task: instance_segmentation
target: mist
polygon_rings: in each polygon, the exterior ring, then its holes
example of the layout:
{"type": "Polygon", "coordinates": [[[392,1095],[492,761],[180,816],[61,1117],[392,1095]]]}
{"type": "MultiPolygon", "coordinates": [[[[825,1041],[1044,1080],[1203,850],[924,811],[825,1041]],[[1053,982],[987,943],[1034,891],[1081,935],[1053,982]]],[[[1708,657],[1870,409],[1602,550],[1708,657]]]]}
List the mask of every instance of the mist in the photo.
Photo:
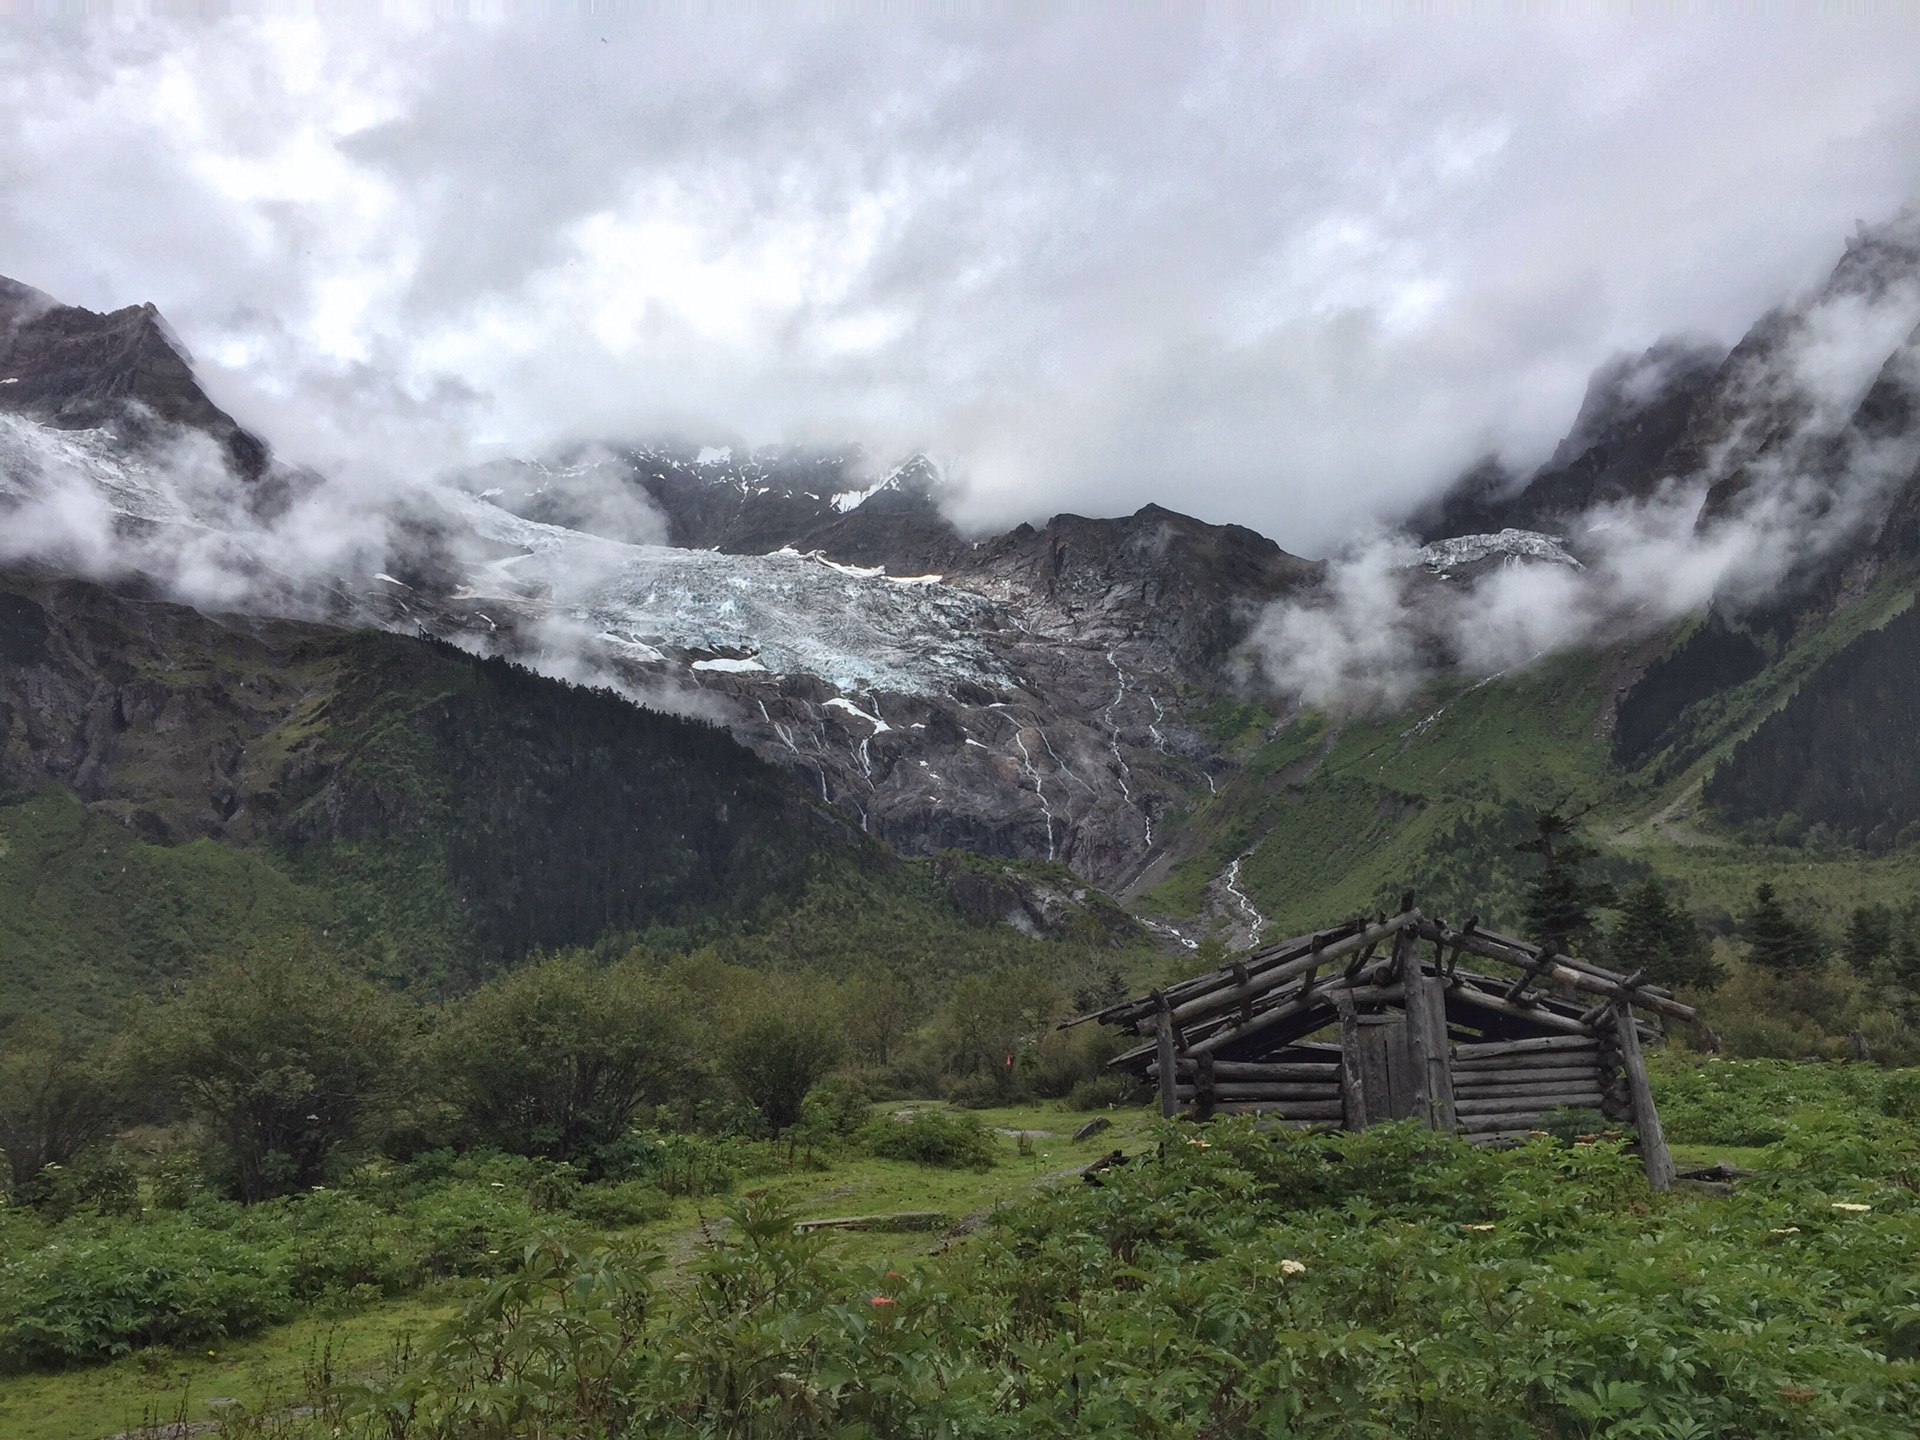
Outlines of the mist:
{"type": "Polygon", "coordinates": [[[1594,367],[1676,331],[1733,341],[1766,306],[1819,278],[1855,219],[1893,213],[1920,181],[1920,21],[1911,16],[1493,22],[1138,14],[1121,24],[1065,12],[990,11],[963,19],[783,18],[720,10],[697,18],[253,21],[8,26],[0,69],[0,271],[97,310],[153,299],[185,339],[213,396],[296,464],[401,483],[582,441],[676,434],[700,443],[858,443],[883,460],[924,449],[955,478],[955,518],[976,531],[1063,511],[1122,514],[1150,501],[1263,530],[1297,553],[1323,554],[1408,508],[1488,451],[1532,464],[1564,433],[1594,367]]]}
{"type": "MultiPolygon", "coordinates": [[[[1716,375],[1708,404],[1693,425],[1698,465],[1668,474],[1649,495],[1598,504],[1565,518],[1562,557],[1544,560],[1521,555],[1443,575],[1440,547],[1426,549],[1390,527],[1366,533],[1336,555],[1320,593],[1268,607],[1251,641],[1272,684],[1307,704],[1345,712],[1391,712],[1441,674],[1495,677],[1567,649],[1639,639],[1714,606],[1734,620],[1752,610],[1778,607],[1872,538],[1898,491],[1920,481],[1920,427],[1910,421],[1920,389],[1920,280],[1909,258],[1920,251],[1920,217],[1908,213],[1874,231],[1892,244],[1892,262],[1841,269],[1825,286],[1774,311],[1716,375]]],[[[1597,374],[1595,384],[1655,385],[1660,379],[1623,360],[1597,374]]]]}

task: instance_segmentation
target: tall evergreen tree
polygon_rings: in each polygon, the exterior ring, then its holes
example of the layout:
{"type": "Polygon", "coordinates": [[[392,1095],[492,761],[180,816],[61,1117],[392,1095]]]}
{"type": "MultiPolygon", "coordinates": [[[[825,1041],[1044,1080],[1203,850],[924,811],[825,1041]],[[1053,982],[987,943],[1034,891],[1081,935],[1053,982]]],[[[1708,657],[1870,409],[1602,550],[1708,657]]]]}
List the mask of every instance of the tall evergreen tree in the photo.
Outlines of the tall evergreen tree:
{"type": "Polygon", "coordinates": [[[1823,946],[1816,931],[1789,915],[1779,901],[1770,883],[1763,882],[1756,888],[1754,908],[1745,924],[1749,961],[1774,973],[1801,973],[1816,969],[1823,957],[1823,946]]]}
{"type": "Polygon", "coordinates": [[[1664,985],[1712,989],[1723,979],[1720,967],[1714,962],[1701,929],[1686,910],[1675,902],[1658,879],[1650,877],[1625,898],[1619,920],[1608,940],[1613,963],[1624,972],[1644,971],[1648,979],[1664,985]]]}
{"type": "Polygon", "coordinates": [[[1579,942],[1590,940],[1595,932],[1594,910],[1613,902],[1612,886],[1588,880],[1582,868],[1597,856],[1597,851],[1574,836],[1575,817],[1569,818],[1556,809],[1535,815],[1536,837],[1515,847],[1519,852],[1539,855],[1543,867],[1527,884],[1525,916],[1529,935],[1535,942],[1562,951],[1579,942]]]}
{"type": "Polygon", "coordinates": [[[1877,961],[1890,955],[1893,950],[1893,915],[1885,905],[1857,906],[1851,914],[1843,943],[1843,953],[1850,967],[1858,973],[1869,973],[1877,961]]]}

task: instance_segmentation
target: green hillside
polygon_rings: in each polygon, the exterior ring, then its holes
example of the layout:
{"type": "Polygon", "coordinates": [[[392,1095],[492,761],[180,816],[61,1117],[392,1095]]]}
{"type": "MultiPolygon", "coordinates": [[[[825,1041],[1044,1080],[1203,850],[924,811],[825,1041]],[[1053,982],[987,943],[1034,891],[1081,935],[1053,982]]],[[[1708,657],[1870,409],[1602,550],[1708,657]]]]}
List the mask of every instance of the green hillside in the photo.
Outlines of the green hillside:
{"type": "Polygon", "coordinates": [[[667,955],[703,948],[728,961],[847,973],[878,962],[944,985],[959,975],[1011,964],[1071,970],[1096,950],[1104,973],[1134,933],[1122,914],[1055,866],[902,862],[712,725],[655,712],[424,639],[296,625],[228,622],[70,582],[0,581],[0,942],[0,1016],[40,1013],[104,1023],[117,1003],[218,957],[298,939],[423,998],[459,992],[531,953],[586,946],[611,955],[640,942],[667,955]],[[1049,939],[1023,935],[1001,922],[1009,902],[1043,889],[1058,901],[1049,939]],[[968,920],[955,896],[986,884],[998,912],[968,920]]]}
{"type": "MultiPolygon", "coordinates": [[[[1424,908],[1459,922],[1473,915],[1506,928],[1520,927],[1525,883],[1538,862],[1516,850],[1541,810],[1583,811],[1582,832],[1601,851],[1594,873],[1622,889],[1651,875],[1675,887],[1731,964],[1737,925],[1763,881],[1835,946],[1855,907],[1885,905],[1920,936],[1920,847],[1912,830],[1915,742],[1912,583],[1887,580],[1834,616],[1799,624],[1787,638],[1764,630],[1739,637],[1765,656],[1761,669],[1727,687],[1702,658],[1710,627],[1690,620],[1653,648],[1570,653],[1486,682],[1436,684],[1398,715],[1340,717],[1308,712],[1275,731],[1268,713],[1213,713],[1247,757],[1244,770],[1169,829],[1177,863],[1139,901],[1142,910],[1189,923],[1209,916],[1209,887],[1237,857],[1239,885],[1276,933],[1297,933],[1357,911],[1390,909],[1410,889],[1424,908]],[[1664,715],[1647,725],[1623,763],[1614,722],[1652,684],[1662,685],[1664,715]]],[[[1788,995],[1752,996],[1735,984],[1717,1001],[1722,1016],[1741,1005],[1799,1005],[1788,995]]],[[[1864,998],[1828,1007],[1857,1025],[1864,998]]],[[[1910,1021],[1889,1015],[1883,1028],[1911,1031],[1910,1021]]]]}

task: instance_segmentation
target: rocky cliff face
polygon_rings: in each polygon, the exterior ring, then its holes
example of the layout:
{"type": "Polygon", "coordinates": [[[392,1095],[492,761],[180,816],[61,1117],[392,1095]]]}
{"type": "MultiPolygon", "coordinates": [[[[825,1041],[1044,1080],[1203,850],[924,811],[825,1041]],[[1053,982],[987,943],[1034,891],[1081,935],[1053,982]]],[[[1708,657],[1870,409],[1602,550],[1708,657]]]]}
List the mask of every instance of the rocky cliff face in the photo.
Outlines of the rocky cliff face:
{"type": "MultiPolygon", "coordinates": [[[[866,830],[913,854],[960,848],[1015,858],[1062,861],[1096,884],[1121,886],[1147,863],[1164,816],[1212,789],[1231,762],[1184,718],[1193,705],[1237,684],[1234,654],[1264,604],[1317,582],[1320,570],[1245,528],[1208,525],[1154,506],[1118,520],[1067,516],[986,539],[963,538],[940,511],[940,475],[924,459],[876,472],[858,454],[601,445],[426,485],[367,526],[384,539],[320,576],[290,573],[300,524],[253,504],[266,454],[200,393],[184,357],[148,306],[95,317],[16,286],[6,291],[12,417],[0,432],[0,505],[17,513],[56,492],[103,507],[119,573],[220,576],[223,607],[423,632],[574,680],[610,686],[644,704],[714,720],[866,830]],[[171,428],[211,435],[231,457],[239,501],[175,474],[141,436],[171,428]]],[[[71,695],[57,707],[80,735],[128,734],[71,695]]],[[[85,763],[65,767],[52,744],[38,748],[46,769],[107,805],[85,763]]],[[[184,833],[215,833],[234,821],[213,793],[184,833]]],[[[187,815],[154,813],[144,824],[179,830],[187,815]]]]}
{"type": "MultiPolygon", "coordinates": [[[[1061,515],[996,536],[962,536],[943,513],[940,472],[923,458],[879,469],[856,451],[746,451],[608,442],[419,485],[377,517],[372,540],[330,571],[289,571],[302,537],[249,498],[273,489],[266,450],[200,393],[184,356],[149,306],[96,317],[7,282],[0,306],[0,509],[30,504],[52,475],[98,499],[116,535],[138,534],[150,553],[170,536],[194,536],[196,565],[233,580],[225,608],[416,631],[719,724],[863,829],[912,854],[954,849],[1063,863],[1097,885],[1123,891],[1161,857],[1170,820],[1228,782],[1240,761],[1195,721],[1205,702],[1258,688],[1243,645],[1265,606],[1322,592],[1325,570],[1240,527],[1208,525],[1153,505],[1119,519],[1061,515]],[[166,426],[201,432],[222,446],[242,500],[178,483],[140,438],[166,426]]],[[[1614,502],[1695,496],[1702,528],[1758,522],[1797,545],[1785,591],[1724,596],[1710,677],[1681,662],[1625,676],[1616,703],[1622,760],[1656,751],[1684,711],[1751,671],[1752,630],[1777,635],[1846,603],[1879,573],[1920,560],[1920,225],[1905,221],[1858,236],[1826,287],[1762,320],[1731,354],[1674,341],[1600,371],[1565,442],[1529,477],[1482,466],[1418,521],[1429,544],[1404,583],[1413,607],[1500,567],[1579,564],[1595,518],[1614,502]]],[[[86,765],[47,745],[42,767],[109,805],[86,765]]],[[[116,722],[67,697],[73,734],[107,736],[116,722]]]]}
{"type": "Polygon", "coordinates": [[[207,434],[219,445],[237,475],[256,480],[268,465],[268,448],[207,398],[194,377],[189,358],[150,302],[103,315],[62,304],[32,288],[0,276],[0,409],[62,429],[114,428],[132,445],[151,437],[157,426],[181,425],[207,434]]]}

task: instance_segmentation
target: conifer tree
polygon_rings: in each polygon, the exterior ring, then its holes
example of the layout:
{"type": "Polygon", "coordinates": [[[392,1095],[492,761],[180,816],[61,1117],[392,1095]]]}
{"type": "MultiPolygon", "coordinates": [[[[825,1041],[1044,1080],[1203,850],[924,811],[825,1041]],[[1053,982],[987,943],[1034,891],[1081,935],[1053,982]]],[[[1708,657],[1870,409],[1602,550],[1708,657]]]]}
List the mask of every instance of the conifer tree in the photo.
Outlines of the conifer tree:
{"type": "Polygon", "coordinates": [[[1612,886],[1586,879],[1581,870],[1598,852],[1573,836],[1575,817],[1570,818],[1554,809],[1535,816],[1536,838],[1515,847],[1519,852],[1540,855],[1544,868],[1527,883],[1525,916],[1529,935],[1535,942],[1562,951],[1575,943],[1593,938],[1595,909],[1613,902],[1612,886]]]}
{"type": "Polygon", "coordinates": [[[1857,906],[1851,914],[1843,944],[1843,952],[1850,967],[1858,973],[1869,973],[1877,961],[1890,955],[1893,950],[1893,916],[1885,905],[1857,906]]]}
{"type": "Polygon", "coordinates": [[[1626,972],[1644,971],[1647,978],[1663,985],[1713,989],[1723,977],[1720,968],[1712,959],[1702,931],[1685,909],[1675,902],[1658,879],[1650,877],[1625,898],[1619,921],[1608,940],[1614,965],[1626,972]]]}
{"type": "Polygon", "coordinates": [[[1820,938],[1813,929],[1790,916],[1778,900],[1770,883],[1763,882],[1756,888],[1754,908],[1745,925],[1750,961],[1761,968],[1777,973],[1802,973],[1817,968],[1823,956],[1820,938]]]}

